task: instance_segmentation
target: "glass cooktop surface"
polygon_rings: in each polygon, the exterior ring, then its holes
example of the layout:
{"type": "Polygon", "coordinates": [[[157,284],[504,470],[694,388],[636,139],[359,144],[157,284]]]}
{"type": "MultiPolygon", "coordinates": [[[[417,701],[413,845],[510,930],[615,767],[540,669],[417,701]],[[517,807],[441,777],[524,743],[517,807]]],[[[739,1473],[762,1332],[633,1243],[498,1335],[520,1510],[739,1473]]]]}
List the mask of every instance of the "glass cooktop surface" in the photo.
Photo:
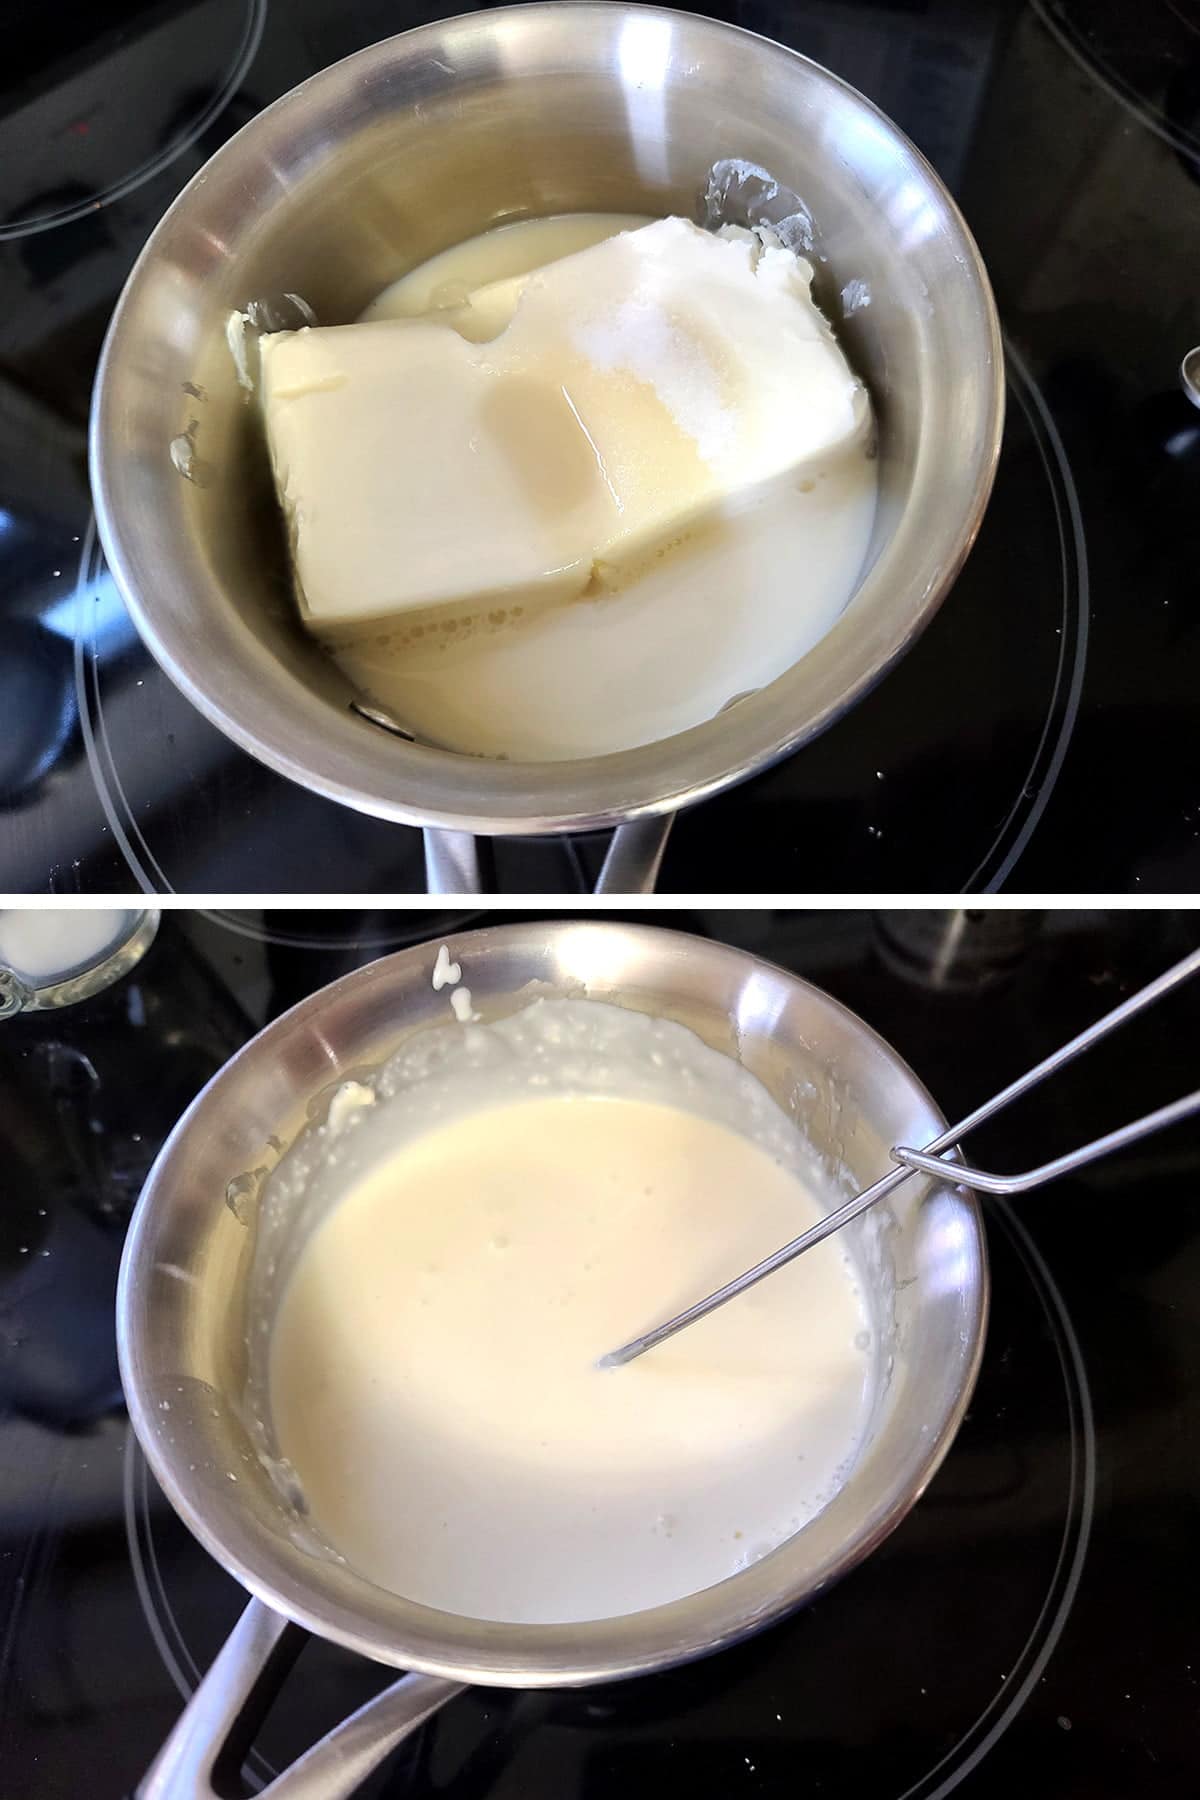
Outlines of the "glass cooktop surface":
{"type": "MultiPolygon", "coordinates": [[[[1188,1124],[1015,1204],[985,1203],[994,1300],[981,1377],[966,1421],[926,1496],[874,1556],[808,1609],[741,1646],[677,1672],[572,1693],[467,1691],[404,1745],[364,1792],[461,1800],[609,1800],[678,1790],[703,1799],[834,1794],[845,1800],[1009,1800],[1014,1791],[1055,1800],[1176,1800],[1200,1786],[1200,1656],[1197,1652],[1200,1394],[1200,1138],[1188,1124]]],[[[76,1800],[80,1792],[131,1794],[246,1598],[175,1517],[150,1474],[123,1415],[113,1327],[113,1283],[139,1183],[175,1118],[207,1078],[262,1024],[328,980],[393,947],[454,932],[474,923],[463,913],[166,915],[157,940],[132,975],[76,1008],[0,1022],[0,1111],[9,1170],[0,1233],[0,1783],[7,1800],[76,1800]]],[[[957,1116],[1200,942],[1197,916],[820,914],[678,912],[660,922],[740,945],[807,976],[859,1012],[905,1056],[950,1116],[957,1116]]],[[[984,1167],[1024,1169],[1161,1103],[1196,1081],[1179,1052],[1200,1036],[1200,990],[1187,988],[969,1140],[984,1167]]],[[[252,1790],[389,1679],[385,1671],[315,1640],[302,1653],[246,1767],[252,1790]]]]}
{"type": "MultiPolygon", "coordinates": [[[[928,632],[881,685],[817,741],[770,772],[682,816],[669,842],[658,885],[674,892],[976,891],[1007,885],[1035,891],[1191,891],[1200,886],[1200,813],[1192,713],[1200,668],[1193,513],[1200,486],[1200,416],[1180,385],[1180,361],[1200,340],[1200,16],[1196,0],[885,0],[732,0],[718,15],[808,53],[874,98],[930,157],[961,203],[990,269],[1005,332],[1009,407],[995,494],[969,564],[928,632]]],[[[0,666],[0,890],[422,892],[427,878],[420,832],[369,819],[306,792],[239,751],[191,707],[142,646],[96,543],[84,445],[90,386],[106,322],[129,269],[163,210],[214,150],[265,105],[325,64],[440,11],[405,0],[128,0],[102,8],[16,9],[0,74],[0,606],[7,649],[0,666]]],[[[498,842],[485,860],[484,885],[503,891],[580,892],[595,880],[604,840],[498,842]]]]}

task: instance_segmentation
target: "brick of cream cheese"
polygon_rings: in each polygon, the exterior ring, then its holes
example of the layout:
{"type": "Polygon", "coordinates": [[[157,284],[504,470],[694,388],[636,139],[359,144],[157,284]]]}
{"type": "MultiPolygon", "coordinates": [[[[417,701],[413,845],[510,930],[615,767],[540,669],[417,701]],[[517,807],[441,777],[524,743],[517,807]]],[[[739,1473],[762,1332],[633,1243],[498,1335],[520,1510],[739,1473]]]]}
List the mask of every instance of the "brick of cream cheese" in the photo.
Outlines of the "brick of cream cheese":
{"type": "Polygon", "coordinates": [[[272,334],[262,339],[261,388],[271,460],[290,535],[301,611],[310,629],[335,636],[412,613],[450,607],[468,612],[569,601],[673,542],[716,509],[730,509],[767,484],[862,442],[869,402],[810,295],[811,268],[789,250],[744,230],[713,235],[672,217],[619,235],[523,276],[480,289],[461,307],[417,317],[272,334]]]}

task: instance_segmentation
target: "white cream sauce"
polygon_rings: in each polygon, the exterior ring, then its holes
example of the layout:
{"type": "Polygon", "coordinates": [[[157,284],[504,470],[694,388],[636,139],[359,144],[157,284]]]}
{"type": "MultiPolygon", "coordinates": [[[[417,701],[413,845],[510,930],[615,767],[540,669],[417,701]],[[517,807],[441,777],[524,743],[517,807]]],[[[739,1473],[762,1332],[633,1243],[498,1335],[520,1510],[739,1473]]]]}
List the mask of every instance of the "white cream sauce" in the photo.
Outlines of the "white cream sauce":
{"type": "MultiPolygon", "coordinates": [[[[855,591],[866,555],[876,504],[876,464],[860,444],[697,529],[633,576],[620,591],[527,615],[454,643],[432,631],[419,643],[406,633],[372,635],[335,650],[336,658],[359,690],[427,741],[472,754],[536,761],[566,760],[635,747],[679,732],[714,716],[733,700],[778,678],[827,633],[855,591]]],[[[434,258],[390,286],[363,314],[368,319],[404,316],[458,303],[479,285],[524,273],[645,221],[627,216],[591,214],[527,221],[490,231],[434,258]]]]}
{"type": "Polygon", "coordinates": [[[834,1239],[649,1355],[622,1369],[598,1369],[601,1355],[796,1234],[831,1204],[801,1137],[755,1078],[678,1025],[591,1001],[548,1001],[493,1026],[426,1032],[377,1079],[375,1103],[342,1109],[282,1172],[266,1216],[271,1269],[287,1274],[269,1346],[269,1387],[275,1448],[297,1476],[317,1532],[362,1575],[411,1599],[468,1616],[510,1621],[578,1621],[647,1608],[717,1583],[802,1528],[839,1487],[863,1437],[871,1394],[868,1318],[854,1265],[834,1239]],[[290,1262],[278,1252],[286,1219],[311,1226],[290,1262]]]}

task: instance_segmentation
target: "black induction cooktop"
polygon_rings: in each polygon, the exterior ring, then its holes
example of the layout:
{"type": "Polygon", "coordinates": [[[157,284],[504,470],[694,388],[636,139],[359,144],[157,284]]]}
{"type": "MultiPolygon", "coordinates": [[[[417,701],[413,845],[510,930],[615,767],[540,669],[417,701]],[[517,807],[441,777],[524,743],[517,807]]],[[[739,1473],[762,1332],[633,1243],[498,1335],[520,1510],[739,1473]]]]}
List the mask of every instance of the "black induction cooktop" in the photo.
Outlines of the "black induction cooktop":
{"type": "MultiPolygon", "coordinates": [[[[1187,0],[730,0],[719,15],[809,53],[875,98],[931,158],[960,200],[991,270],[1007,340],[1008,418],[995,495],[970,563],[932,627],[897,671],[821,739],[776,769],[684,816],[672,836],[659,886],[673,892],[1191,891],[1200,888],[1200,782],[1193,720],[1200,665],[1194,514],[1200,491],[1200,417],[1178,383],[1180,360],[1200,339],[1200,9],[1187,0]]],[[[128,269],[161,213],[203,161],[259,109],[318,68],[382,37],[437,16],[439,8],[398,0],[126,0],[108,6],[9,7],[0,72],[0,595],[6,651],[0,663],[0,890],[422,892],[425,879],[420,833],[353,814],[286,782],[235,749],[184,700],[142,647],[96,545],[85,471],[89,387],[106,322],[128,269]]],[[[602,842],[499,843],[486,879],[501,891],[578,892],[594,879],[602,842]]]]}
{"type": "MultiPolygon", "coordinates": [[[[1200,1583],[1195,1548],[1200,1529],[1200,1134],[1192,1122],[1014,1205],[986,1203],[994,1302],[982,1374],[967,1421],[925,1498],[869,1562],[803,1613],[737,1648],[675,1673],[573,1693],[469,1691],[419,1731],[363,1791],[408,1800],[612,1800],[677,1791],[700,1800],[837,1795],[838,1800],[1012,1800],[1179,1800],[1200,1791],[1200,1583]]],[[[463,914],[172,913],[134,974],[76,1009],[0,1022],[0,1111],[7,1171],[0,1220],[0,1791],[7,1800],[65,1800],[130,1793],[238,1614],[244,1595],[180,1525],[160,1494],[123,1417],[113,1334],[113,1281],[140,1181],[175,1117],[208,1076],[257,1028],[318,985],[394,946],[471,925],[463,914]]],[[[658,921],[750,948],[817,981],[891,1039],[954,1117],[1200,942],[1198,914],[902,914],[687,911],[658,921]]],[[[1200,987],[1192,984],[969,1141],[987,1167],[1023,1169],[1196,1085],[1200,987]]],[[[253,1789],[388,1678],[379,1668],[316,1642],[304,1651],[245,1771],[253,1789]]]]}

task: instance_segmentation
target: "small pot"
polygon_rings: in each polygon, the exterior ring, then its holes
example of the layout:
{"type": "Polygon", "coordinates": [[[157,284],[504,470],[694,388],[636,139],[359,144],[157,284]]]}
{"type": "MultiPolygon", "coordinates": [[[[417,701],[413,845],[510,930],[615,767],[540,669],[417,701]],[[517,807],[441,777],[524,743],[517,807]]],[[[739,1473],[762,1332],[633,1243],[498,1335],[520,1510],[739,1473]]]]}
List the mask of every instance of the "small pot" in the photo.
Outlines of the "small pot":
{"type": "Polygon", "coordinates": [[[689,15],[616,3],[513,7],[429,25],[368,48],[306,81],[243,128],[188,185],[150,238],[117,306],[102,354],[91,416],[91,472],[100,535],[111,569],[146,645],[191,702],[242,748],[308,788],[373,815],[419,825],[495,834],[587,829],[672,810],[747,778],[822,731],[880,678],[925,628],[955,579],[979,527],[991,487],[1002,433],[1004,380],[999,324],[982,260],[948,192],[915,147],[868,101],[810,60],[745,31],[689,15]],[[866,575],[833,630],[779,679],[704,724],[636,750],[556,764],[487,760],[408,743],[353,709],[354,690],[298,622],[260,424],[236,373],[225,332],[229,317],[255,301],[272,321],[299,324],[295,294],[325,323],[352,321],[387,283],[431,255],[500,221],[579,210],[694,214],[712,164],[728,157],[755,162],[804,199],[816,223],[817,293],[872,394],[878,427],[880,498],[866,575]],[[871,303],[843,320],[840,293],[849,281],[864,282],[871,303]]]}
{"type": "MultiPolygon", "coordinates": [[[[803,1605],[877,1547],[913,1505],[947,1452],[968,1403],[983,1350],[988,1288],[983,1224],[973,1197],[914,1179],[892,1195],[872,1236],[881,1372],[868,1434],[843,1488],[808,1525],[761,1560],[707,1590],[633,1615],[561,1626],[492,1623],[448,1614],[381,1590],[343,1564],[312,1553],[310,1536],[261,1463],[246,1432],[248,1279],[256,1232],[254,1184],[246,1178],[294,1140],[331,1084],[384,1060],[411,1031],[447,1020],[446,999],[430,986],[436,946],[427,944],[370,964],[313,995],[250,1041],[200,1094],[167,1141],[149,1177],[127,1239],[118,1294],[118,1346],[131,1419],[151,1467],[176,1510],[207,1550],[256,1597],[191,1701],[141,1791],[144,1800],[207,1797],[303,1638],[296,1625],[409,1673],[329,1735],[271,1786],[272,1795],[331,1800],[351,1792],[406,1734],[469,1683],[517,1687],[579,1686],[656,1671],[723,1649],[803,1605]]],[[[752,1071],[850,1183],[863,1187],[890,1167],[890,1145],[927,1143],[946,1123],[903,1061],[853,1014],[799,978],[739,951],[679,934],[630,924],[538,921],[479,931],[447,940],[484,1018],[510,1011],[530,981],[546,992],[588,996],[678,1020],[752,1071]]]]}

